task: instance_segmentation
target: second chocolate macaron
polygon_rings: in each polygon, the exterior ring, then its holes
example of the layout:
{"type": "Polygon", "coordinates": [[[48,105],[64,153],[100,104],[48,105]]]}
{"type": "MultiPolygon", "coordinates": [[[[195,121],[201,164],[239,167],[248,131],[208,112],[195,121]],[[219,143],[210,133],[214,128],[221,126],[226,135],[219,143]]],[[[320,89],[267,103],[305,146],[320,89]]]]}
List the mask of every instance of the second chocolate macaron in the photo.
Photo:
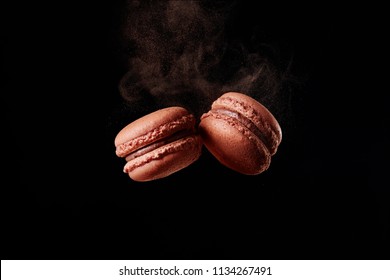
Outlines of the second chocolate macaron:
{"type": "Polygon", "coordinates": [[[281,128],[277,120],[265,106],[253,98],[245,94],[237,92],[227,92],[213,102],[210,111],[202,115],[199,126],[199,130],[204,144],[211,153],[225,166],[240,173],[248,175],[254,175],[262,173],[269,168],[271,161],[271,157],[275,154],[282,139],[282,133],[281,128]]]}

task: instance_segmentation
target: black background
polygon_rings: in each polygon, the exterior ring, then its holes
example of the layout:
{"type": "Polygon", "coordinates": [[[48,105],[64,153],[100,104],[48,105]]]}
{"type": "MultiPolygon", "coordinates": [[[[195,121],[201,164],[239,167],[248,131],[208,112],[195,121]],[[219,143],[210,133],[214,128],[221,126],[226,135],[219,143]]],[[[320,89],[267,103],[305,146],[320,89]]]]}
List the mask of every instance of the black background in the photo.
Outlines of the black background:
{"type": "Polygon", "coordinates": [[[282,57],[294,53],[292,71],[299,82],[288,95],[289,115],[280,117],[283,133],[283,141],[268,171],[257,176],[244,176],[222,167],[205,149],[201,158],[191,166],[161,180],[145,183],[134,183],[122,170],[124,162],[115,156],[114,137],[119,130],[143,111],[124,104],[118,90],[118,82],[126,71],[119,31],[123,14],[124,1],[40,3],[26,1],[7,3],[2,9],[1,61],[2,179],[2,236],[1,259],[384,259],[389,259],[389,188],[386,159],[388,154],[388,119],[385,113],[386,94],[376,96],[375,83],[365,83],[377,69],[368,65],[376,51],[368,48],[381,38],[367,24],[366,18],[372,14],[364,7],[340,7],[315,4],[311,6],[258,3],[240,3],[230,21],[231,35],[244,39],[249,26],[257,25],[263,37],[280,46],[282,57]]]}

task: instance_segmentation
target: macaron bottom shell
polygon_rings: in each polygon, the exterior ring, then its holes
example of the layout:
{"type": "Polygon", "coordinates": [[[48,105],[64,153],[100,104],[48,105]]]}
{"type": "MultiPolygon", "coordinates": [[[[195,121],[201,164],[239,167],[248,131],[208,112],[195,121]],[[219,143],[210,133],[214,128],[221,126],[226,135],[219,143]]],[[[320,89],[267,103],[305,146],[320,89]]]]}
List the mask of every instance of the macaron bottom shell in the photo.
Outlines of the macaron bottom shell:
{"type": "Polygon", "coordinates": [[[199,126],[199,130],[205,146],[216,158],[220,163],[233,170],[246,175],[256,175],[261,173],[268,169],[271,159],[271,155],[265,146],[250,130],[238,123],[224,118],[223,117],[219,118],[212,115],[208,115],[203,118],[199,126]]]}

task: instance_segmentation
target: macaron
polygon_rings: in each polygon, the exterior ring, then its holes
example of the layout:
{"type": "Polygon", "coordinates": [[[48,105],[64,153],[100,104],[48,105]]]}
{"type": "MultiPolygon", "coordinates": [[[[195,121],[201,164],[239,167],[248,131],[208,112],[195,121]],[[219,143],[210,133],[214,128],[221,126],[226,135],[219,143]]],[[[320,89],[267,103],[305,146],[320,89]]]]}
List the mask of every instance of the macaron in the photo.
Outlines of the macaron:
{"type": "Polygon", "coordinates": [[[248,175],[256,175],[266,171],[269,167],[271,162],[271,158],[277,151],[282,139],[282,131],[278,122],[271,112],[263,105],[253,98],[245,94],[237,92],[228,92],[223,94],[213,102],[209,111],[201,116],[199,127],[199,131],[205,146],[216,158],[218,161],[227,167],[240,173],[248,175]]]}
{"type": "Polygon", "coordinates": [[[116,135],[115,139],[116,155],[127,160],[123,170],[132,180],[141,182],[154,180],[166,177],[188,166],[200,157],[202,148],[202,140],[197,131],[196,124],[196,120],[193,114],[183,107],[175,106],[157,110],[146,115],[132,122],[126,126],[116,135]]]}

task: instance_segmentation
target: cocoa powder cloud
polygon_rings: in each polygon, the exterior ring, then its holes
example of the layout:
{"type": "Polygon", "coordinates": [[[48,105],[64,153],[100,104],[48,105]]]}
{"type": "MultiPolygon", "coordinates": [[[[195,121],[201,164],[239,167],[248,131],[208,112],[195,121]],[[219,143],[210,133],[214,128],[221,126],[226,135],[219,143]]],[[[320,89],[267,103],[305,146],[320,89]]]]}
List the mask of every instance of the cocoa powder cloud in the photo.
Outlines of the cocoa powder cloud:
{"type": "Polygon", "coordinates": [[[126,72],[119,84],[120,93],[123,98],[134,110],[138,108],[148,106],[150,110],[176,105],[187,107],[198,117],[209,108],[210,104],[224,92],[231,91],[239,91],[254,97],[270,108],[277,115],[280,110],[280,89],[284,75],[274,58],[269,56],[270,46],[260,41],[256,37],[249,34],[249,39],[245,42],[238,37],[241,30],[235,30],[235,10],[238,4],[234,1],[196,1],[192,0],[182,1],[138,1],[132,0],[127,3],[122,33],[124,46],[126,50],[126,72]]]}

